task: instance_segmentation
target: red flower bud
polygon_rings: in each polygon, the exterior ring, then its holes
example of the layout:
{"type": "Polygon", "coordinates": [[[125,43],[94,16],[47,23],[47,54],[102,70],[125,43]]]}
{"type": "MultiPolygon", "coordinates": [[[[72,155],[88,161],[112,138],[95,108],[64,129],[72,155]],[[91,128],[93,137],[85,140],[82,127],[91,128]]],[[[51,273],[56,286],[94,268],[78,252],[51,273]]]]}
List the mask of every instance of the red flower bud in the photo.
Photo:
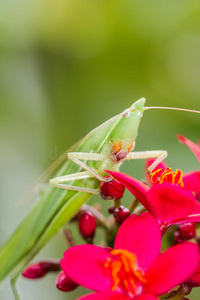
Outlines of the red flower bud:
{"type": "Polygon", "coordinates": [[[196,235],[196,230],[195,226],[191,223],[184,223],[186,224],[181,224],[179,227],[179,232],[182,238],[186,240],[189,240],[195,237],[196,235]]]}
{"type": "MultiPolygon", "coordinates": [[[[101,197],[105,200],[120,199],[122,198],[125,190],[125,187],[120,183],[116,180],[114,179],[108,182],[103,182],[103,180],[100,184],[100,188],[101,194],[100,192],[101,197]]],[[[108,178],[111,176],[107,176],[104,178],[108,178]]]]}
{"type": "Polygon", "coordinates": [[[60,261],[56,260],[47,260],[45,261],[44,261],[36,263],[30,265],[22,272],[22,276],[29,279],[38,279],[44,276],[48,273],[51,272],[55,272],[60,270],[60,261]]]}
{"type": "Polygon", "coordinates": [[[95,217],[90,213],[86,212],[80,217],[79,222],[79,228],[82,235],[85,239],[89,238],[93,238],[97,224],[95,217]]]}
{"type": "Polygon", "coordinates": [[[57,277],[56,282],[56,287],[60,290],[64,292],[68,292],[73,290],[77,288],[79,285],[74,282],[70,277],[69,279],[69,276],[62,271],[62,273],[61,271],[57,277]]]}
{"type": "Polygon", "coordinates": [[[179,232],[177,231],[175,231],[174,234],[174,242],[177,244],[181,244],[183,241],[182,237],[181,237],[179,232]]]}
{"type": "Polygon", "coordinates": [[[113,206],[109,207],[108,210],[109,214],[113,214],[115,209],[115,207],[113,206]]]}
{"type": "Polygon", "coordinates": [[[109,254],[112,249],[113,251],[113,248],[106,246],[108,247],[104,247],[105,251],[106,250],[109,254]]]}
{"type": "Polygon", "coordinates": [[[125,219],[130,216],[130,211],[128,210],[129,209],[123,206],[120,206],[114,210],[114,216],[117,223],[122,224],[125,219]]]}

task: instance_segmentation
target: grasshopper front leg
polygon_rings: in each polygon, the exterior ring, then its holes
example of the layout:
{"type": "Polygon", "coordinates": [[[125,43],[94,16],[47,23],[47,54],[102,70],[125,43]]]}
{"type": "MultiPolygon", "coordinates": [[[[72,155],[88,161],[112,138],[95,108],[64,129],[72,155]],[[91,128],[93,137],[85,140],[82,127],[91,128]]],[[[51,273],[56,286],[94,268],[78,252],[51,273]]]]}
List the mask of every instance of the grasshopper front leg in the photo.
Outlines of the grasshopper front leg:
{"type": "MultiPolygon", "coordinates": [[[[76,186],[63,184],[64,183],[71,181],[83,179],[90,178],[94,177],[101,181],[110,181],[110,179],[102,176],[98,173],[85,164],[87,163],[81,161],[80,159],[88,161],[88,160],[95,161],[100,161],[105,160],[106,156],[101,154],[95,153],[70,152],[68,156],[73,162],[79,165],[83,168],[87,170],[81,172],[63,176],[55,178],[50,180],[50,184],[55,187],[72,190],[84,192],[88,192],[94,194],[100,194],[100,190],[76,186]]],[[[163,150],[154,150],[150,151],[130,152],[124,160],[153,158],[157,158],[148,169],[148,173],[151,173],[155,167],[167,157],[167,151],[163,150]]]]}
{"type": "Polygon", "coordinates": [[[158,164],[162,162],[168,155],[167,151],[163,150],[153,150],[149,151],[133,152],[132,152],[127,155],[125,159],[125,160],[136,159],[143,159],[152,158],[156,158],[154,162],[151,164],[147,170],[147,171],[149,174],[156,168],[158,164]]]}
{"type": "Polygon", "coordinates": [[[83,162],[79,160],[81,159],[83,160],[100,161],[105,159],[105,155],[100,154],[96,153],[87,153],[77,152],[73,152],[68,154],[69,159],[70,159],[75,163],[79,165],[83,168],[87,170],[88,171],[84,171],[76,173],[58,177],[50,180],[50,184],[54,186],[55,187],[72,190],[84,192],[88,192],[94,194],[100,194],[100,191],[96,189],[92,189],[83,187],[81,187],[70,185],[62,184],[71,181],[83,179],[94,178],[94,177],[101,181],[109,181],[110,179],[105,178],[95,171],[89,167],[83,162]]]}
{"type": "Polygon", "coordinates": [[[83,162],[81,160],[99,161],[106,159],[106,156],[98,153],[89,153],[75,152],[71,152],[73,153],[68,153],[68,158],[72,160],[75,163],[79,165],[86,170],[96,178],[100,180],[101,181],[109,181],[111,180],[102,176],[97,172],[92,169],[83,162]]]}

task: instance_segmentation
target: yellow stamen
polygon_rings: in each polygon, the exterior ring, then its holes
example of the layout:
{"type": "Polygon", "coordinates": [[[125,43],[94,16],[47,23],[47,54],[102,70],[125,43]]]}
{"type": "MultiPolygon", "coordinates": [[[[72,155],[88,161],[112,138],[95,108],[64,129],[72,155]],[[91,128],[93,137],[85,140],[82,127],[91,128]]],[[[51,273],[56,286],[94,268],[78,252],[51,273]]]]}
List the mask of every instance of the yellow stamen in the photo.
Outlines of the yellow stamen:
{"type": "Polygon", "coordinates": [[[151,180],[154,184],[155,183],[161,184],[165,182],[168,182],[173,184],[176,185],[183,187],[184,186],[182,178],[183,176],[183,172],[178,169],[177,168],[175,172],[170,168],[166,168],[163,172],[162,169],[159,169],[151,173],[150,172],[151,180]]]}
{"type": "Polygon", "coordinates": [[[126,250],[119,249],[115,249],[110,251],[111,257],[108,257],[104,265],[108,270],[110,270],[113,281],[112,291],[114,291],[118,288],[119,288],[130,294],[134,295],[137,294],[138,286],[139,286],[146,281],[144,274],[144,272],[138,267],[136,255],[126,250]]]}

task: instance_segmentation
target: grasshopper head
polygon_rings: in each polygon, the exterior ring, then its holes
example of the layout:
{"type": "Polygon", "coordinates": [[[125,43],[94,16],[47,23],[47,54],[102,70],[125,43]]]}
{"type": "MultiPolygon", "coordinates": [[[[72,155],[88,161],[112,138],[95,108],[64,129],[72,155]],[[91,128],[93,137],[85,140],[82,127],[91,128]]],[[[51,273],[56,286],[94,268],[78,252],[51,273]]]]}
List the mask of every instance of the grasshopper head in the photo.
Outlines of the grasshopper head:
{"type": "Polygon", "coordinates": [[[140,120],[143,114],[144,109],[144,105],[146,100],[145,98],[141,98],[132,104],[130,108],[126,109],[121,115],[122,115],[110,134],[110,138],[111,156],[110,156],[112,161],[120,161],[124,159],[129,152],[133,149],[135,145],[135,141],[138,133],[138,129],[140,124],[140,120]]]}

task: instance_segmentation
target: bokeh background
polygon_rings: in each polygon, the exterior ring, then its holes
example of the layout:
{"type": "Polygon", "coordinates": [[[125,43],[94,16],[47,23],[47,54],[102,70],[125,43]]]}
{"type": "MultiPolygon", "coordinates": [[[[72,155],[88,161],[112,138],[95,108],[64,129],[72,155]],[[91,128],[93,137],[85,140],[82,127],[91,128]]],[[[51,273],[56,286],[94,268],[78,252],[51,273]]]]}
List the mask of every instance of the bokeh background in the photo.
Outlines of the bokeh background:
{"type": "MultiPolygon", "coordinates": [[[[2,245],[34,204],[34,200],[20,201],[37,177],[65,150],[99,124],[128,107],[138,98],[146,97],[148,106],[154,105],[180,107],[200,110],[200,2],[195,0],[170,0],[166,1],[150,0],[115,0],[0,0],[0,7],[0,139],[1,143],[0,152],[1,171],[0,178],[0,243],[2,245]]],[[[166,149],[170,155],[166,161],[173,168],[179,168],[185,171],[200,168],[196,159],[187,148],[177,142],[176,136],[179,132],[197,143],[200,136],[200,116],[190,113],[153,110],[144,113],[137,141],[136,150],[166,149]]],[[[51,275],[43,280],[32,282],[20,279],[19,284],[24,299],[33,300],[75,299],[84,292],[81,288],[69,294],[62,293],[55,288],[55,276],[51,275]]],[[[66,247],[59,234],[40,254],[36,259],[43,257],[61,257],[66,247]]],[[[123,163],[122,170],[139,179],[143,178],[144,170],[143,161],[123,163]]],[[[9,286],[5,284],[0,292],[0,299],[14,299],[9,286]]],[[[199,299],[197,288],[189,299],[199,299]]],[[[37,185],[32,192],[37,193],[37,185]]]]}

